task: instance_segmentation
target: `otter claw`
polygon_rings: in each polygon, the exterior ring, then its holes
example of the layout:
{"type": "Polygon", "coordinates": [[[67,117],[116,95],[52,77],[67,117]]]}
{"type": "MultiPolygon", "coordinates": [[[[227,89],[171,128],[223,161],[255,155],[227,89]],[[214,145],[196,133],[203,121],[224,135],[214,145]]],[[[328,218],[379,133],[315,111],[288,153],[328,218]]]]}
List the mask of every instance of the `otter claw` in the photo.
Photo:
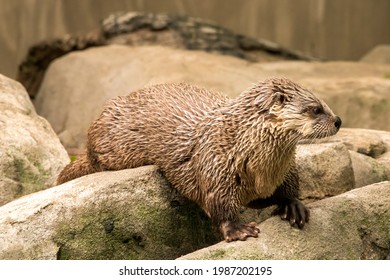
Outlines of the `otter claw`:
{"type": "Polygon", "coordinates": [[[258,237],[258,233],[261,231],[257,228],[257,223],[253,222],[249,223],[250,224],[245,224],[238,222],[231,222],[230,221],[223,223],[221,226],[221,231],[224,235],[225,241],[229,242],[239,240],[243,241],[247,239],[249,237],[258,237]]]}
{"type": "Polygon", "coordinates": [[[292,200],[283,205],[279,205],[277,209],[276,208],[272,215],[280,215],[281,219],[286,220],[288,220],[291,226],[296,226],[301,229],[304,227],[305,223],[307,223],[309,220],[310,213],[308,209],[298,200],[292,200]]]}

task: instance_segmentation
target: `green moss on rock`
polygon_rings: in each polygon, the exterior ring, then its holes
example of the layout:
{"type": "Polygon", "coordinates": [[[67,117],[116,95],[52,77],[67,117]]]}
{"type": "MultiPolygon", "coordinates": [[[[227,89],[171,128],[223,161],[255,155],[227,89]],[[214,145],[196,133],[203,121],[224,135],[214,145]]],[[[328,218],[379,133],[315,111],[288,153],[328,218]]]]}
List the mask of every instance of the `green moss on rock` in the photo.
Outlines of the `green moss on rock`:
{"type": "Polygon", "coordinates": [[[13,159],[13,171],[11,175],[14,179],[20,183],[20,191],[18,197],[45,189],[48,186],[44,185],[50,176],[50,172],[44,169],[40,162],[34,157],[29,158],[20,156],[17,152],[13,154],[10,154],[13,159]]]}
{"type": "Polygon", "coordinates": [[[210,251],[210,259],[216,259],[214,260],[221,259],[222,259],[224,255],[225,257],[226,251],[225,249],[218,249],[210,251]]]}
{"type": "Polygon", "coordinates": [[[58,223],[54,240],[60,249],[57,256],[58,259],[174,259],[180,256],[217,242],[218,238],[213,229],[209,220],[196,205],[189,202],[179,206],[171,207],[168,202],[163,205],[156,204],[149,205],[139,202],[132,207],[116,204],[108,201],[99,205],[98,209],[92,202],[71,218],[58,223]],[[122,210],[132,208],[127,212],[122,210]]]}

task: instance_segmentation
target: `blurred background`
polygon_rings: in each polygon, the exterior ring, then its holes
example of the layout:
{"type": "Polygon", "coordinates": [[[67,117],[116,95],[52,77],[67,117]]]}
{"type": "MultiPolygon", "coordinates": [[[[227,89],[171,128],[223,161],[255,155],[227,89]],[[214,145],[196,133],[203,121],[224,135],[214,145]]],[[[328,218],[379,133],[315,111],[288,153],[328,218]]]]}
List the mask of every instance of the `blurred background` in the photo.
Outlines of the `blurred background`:
{"type": "MultiPolygon", "coordinates": [[[[298,145],[297,154],[302,199],[306,202],[335,196],[353,189],[381,182],[375,185],[315,206],[324,219],[313,223],[305,236],[305,246],[296,246],[303,238],[287,238],[292,245],[280,243],[280,253],[272,250],[269,258],[318,259],[390,259],[389,191],[390,167],[390,0],[0,0],[0,259],[143,259],[176,258],[215,242],[210,229],[195,211],[190,210],[190,219],[183,213],[190,209],[179,198],[174,205],[166,200],[177,196],[172,194],[150,199],[148,194],[138,207],[142,193],[162,194],[154,169],[110,177],[97,176],[54,190],[34,195],[13,204],[14,199],[54,186],[59,172],[71,161],[86,153],[88,127],[100,115],[106,101],[152,85],[183,82],[221,93],[233,98],[255,84],[272,77],[284,77],[301,85],[323,99],[342,120],[342,128],[335,137],[321,140],[314,145],[298,145]],[[125,191],[133,182],[142,192],[125,191]],[[85,193],[78,188],[87,185],[85,193]]],[[[214,249],[204,257],[238,258],[250,259],[261,255],[249,250],[227,251],[220,254],[214,249]]],[[[262,221],[268,214],[255,211],[248,215],[247,221],[262,221]]],[[[272,248],[273,240],[286,240],[282,232],[264,242],[265,247],[272,248]]],[[[171,134],[177,134],[179,144],[190,136],[178,135],[179,129],[171,134]]],[[[136,104],[117,110],[126,112],[136,104]]],[[[121,123],[119,128],[128,131],[127,124],[121,123]]],[[[258,113],[249,119],[261,118],[258,113]]],[[[149,122],[147,117],[137,123],[149,122]]],[[[116,135],[104,135],[113,140],[116,135]]],[[[147,151],[149,147],[141,147],[140,151],[147,151]]]]}
{"type": "Polygon", "coordinates": [[[210,20],[221,26],[243,35],[264,39],[277,43],[283,47],[325,60],[357,60],[377,45],[390,43],[390,0],[382,0],[248,0],[167,0],[161,1],[149,0],[24,0],[0,0],[0,73],[15,79],[18,66],[31,46],[47,39],[56,38],[69,34],[75,35],[89,32],[99,26],[101,20],[113,12],[124,11],[135,11],[187,15],[210,20]]]}

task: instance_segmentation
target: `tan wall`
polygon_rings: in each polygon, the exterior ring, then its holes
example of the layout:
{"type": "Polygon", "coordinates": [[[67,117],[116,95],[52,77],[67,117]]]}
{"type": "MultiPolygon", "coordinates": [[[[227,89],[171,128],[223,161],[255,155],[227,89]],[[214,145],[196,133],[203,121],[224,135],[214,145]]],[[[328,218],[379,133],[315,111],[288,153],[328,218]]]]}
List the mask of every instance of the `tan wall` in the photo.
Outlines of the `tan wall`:
{"type": "Polygon", "coordinates": [[[98,25],[98,21],[112,12],[133,10],[157,12],[180,13],[210,19],[223,26],[244,34],[274,41],[286,47],[297,50],[321,58],[337,60],[354,60],[359,58],[377,44],[390,43],[390,0],[163,0],[20,0],[0,0],[0,72],[11,77],[15,77],[17,66],[25,54],[29,46],[43,39],[61,36],[67,33],[83,33],[91,30],[98,25]]]}

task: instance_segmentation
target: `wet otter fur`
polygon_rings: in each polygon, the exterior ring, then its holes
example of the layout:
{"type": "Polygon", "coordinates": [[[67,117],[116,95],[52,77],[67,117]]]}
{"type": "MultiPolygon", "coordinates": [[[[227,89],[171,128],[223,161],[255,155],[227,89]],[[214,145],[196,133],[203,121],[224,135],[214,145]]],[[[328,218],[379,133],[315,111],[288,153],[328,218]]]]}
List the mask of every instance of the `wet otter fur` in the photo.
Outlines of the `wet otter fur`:
{"type": "Polygon", "coordinates": [[[169,84],[152,86],[112,100],[106,105],[100,116],[89,128],[87,143],[87,153],[65,167],[57,179],[59,184],[87,174],[107,170],[118,170],[152,164],[157,165],[172,185],[181,193],[201,206],[222,233],[226,241],[244,240],[248,237],[258,237],[257,223],[243,224],[237,219],[240,205],[256,208],[277,204],[276,213],[301,229],[309,219],[309,211],[298,199],[299,184],[295,161],[296,146],[299,140],[325,137],[335,134],[340,127],[341,121],[324,102],[317,98],[309,91],[289,80],[274,78],[259,83],[243,92],[237,98],[229,99],[221,94],[186,84],[169,84]]]}

